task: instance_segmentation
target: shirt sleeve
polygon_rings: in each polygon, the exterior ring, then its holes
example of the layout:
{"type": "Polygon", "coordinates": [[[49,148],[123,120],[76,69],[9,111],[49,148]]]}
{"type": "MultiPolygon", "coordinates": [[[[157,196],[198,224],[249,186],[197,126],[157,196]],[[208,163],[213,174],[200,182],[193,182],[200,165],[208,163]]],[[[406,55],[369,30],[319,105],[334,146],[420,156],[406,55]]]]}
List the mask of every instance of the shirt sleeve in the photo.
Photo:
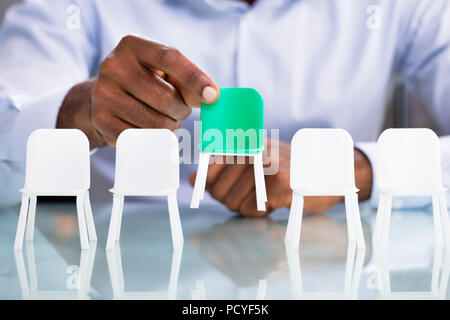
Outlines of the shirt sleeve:
{"type": "MultiPolygon", "coordinates": [[[[416,95],[427,105],[437,122],[443,135],[440,139],[441,145],[441,160],[443,183],[446,188],[450,188],[450,136],[444,135],[450,135],[450,10],[450,2],[446,0],[422,0],[418,1],[406,1],[407,7],[403,8],[404,18],[399,27],[398,56],[398,70],[403,76],[407,89],[416,95]]],[[[374,207],[378,207],[379,189],[377,184],[376,161],[376,143],[361,143],[356,145],[367,157],[371,163],[374,173],[374,181],[370,203],[374,207]]],[[[431,197],[396,197],[393,201],[393,208],[423,208],[431,206],[431,197]]]]}
{"type": "Polygon", "coordinates": [[[54,128],[60,105],[67,91],[75,84],[88,79],[97,61],[97,48],[95,11],[91,1],[73,0],[26,0],[22,4],[14,6],[8,10],[0,34],[0,118],[2,123],[0,127],[0,161],[24,161],[26,139],[33,130],[40,128],[54,128]]]}
{"type": "MultiPolygon", "coordinates": [[[[410,18],[405,27],[405,33],[406,41],[403,43],[400,70],[404,77],[406,88],[421,99],[429,109],[437,123],[441,134],[441,160],[443,184],[446,188],[450,188],[450,136],[445,136],[450,134],[450,20],[450,2],[446,0],[429,0],[427,1],[417,1],[411,12],[410,18]]],[[[428,196],[426,205],[431,205],[431,200],[428,196]]]]}
{"type": "Polygon", "coordinates": [[[407,89],[419,97],[430,110],[440,128],[441,133],[445,135],[450,134],[450,11],[450,2],[446,0],[417,1],[410,19],[400,34],[405,39],[400,46],[400,71],[403,75],[407,89]]]}

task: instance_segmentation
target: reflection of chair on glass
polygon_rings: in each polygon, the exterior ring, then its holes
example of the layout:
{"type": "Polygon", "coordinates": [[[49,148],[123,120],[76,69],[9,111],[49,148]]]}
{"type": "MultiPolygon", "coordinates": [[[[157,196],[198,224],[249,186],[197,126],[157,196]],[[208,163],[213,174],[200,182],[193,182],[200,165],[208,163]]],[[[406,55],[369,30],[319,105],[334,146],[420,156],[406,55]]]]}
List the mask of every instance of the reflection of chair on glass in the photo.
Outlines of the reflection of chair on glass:
{"type": "Polygon", "coordinates": [[[116,166],[115,185],[111,191],[114,195],[112,212],[107,243],[107,249],[113,249],[116,243],[120,238],[120,233],[124,201],[125,196],[167,196],[172,239],[174,249],[180,249],[183,244],[183,237],[177,201],[177,190],[179,186],[179,151],[178,140],[173,132],[165,129],[129,129],[122,132],[117,141],[116,154],[116,166]]]}
{"type": "Polygon", "coordinates": [[[374,255],[377,273],[376,275],[377,283],[380,295],[380,299],[388,299],[413,300],[417,299],[421,300],[428,299],[435,300],[440,299],[442,300],[446,298],[447,286],[448,286],[450,270],[450,251],[446,250],[444,255],[444,250],[442,246],[435,246],[432,269],[431,286],[431,291],[412,291],[392,292],[391,287],[391,279],[389,265],[389,254],[386,246],[375,245],[374,248],[374,255]]]}
{"type": "Polygon", "coordinates": [[[384,245],[388,244],[392,203],[392,196],[432,196],[435,235],[437,245],[442,244],[444,235],[446,245],[450,245],[450,227],[445,193],[446,189],[442,185],[441,176],[440,153],[440,141],[434,132],[428,129],[388,129],[381,134],[377,146],[377,181],[381,193],[373,238],[374,242],[380,242],[384,245]]]}
{"type": "Polygon", "coordinates": [[[110,274],[113,291],[113,295],[114,299],[125,300],[136,300],[140,299],[149,300],[172,300],[176,298],[179,274],[182,257],[182,248],[174,250],[173,251],[168,288],[168,292],[129,292],[125,291],[125,285],[120,246],[118,243],[113,250],[107,250],[107,261],[110,274]]]}
{"type": "Polygon", "coordinates": [[[287,229],[285,241],[287,245],[294,249],[298,249],[299,245],[303,211],[303,196],[345,196],[349,242],[356,242],[358,248],[365,248],[364,239],[358,205],[357,189],[355,185],[354,162],[354,149],[352,137],[344,129],[303,129],[298,131],[292,139],[291,148],[291,161],[290,182],[293,193],[291,208],[287,229]]]}
{"type": "Polygon", "coordinates": [[[267,279],[262,279],[258,281],[257,296],[257,300],[264,300],[266,299],[267,283],[267,279]]]}
{"type": "Polygon", "coordinates": [[[30,136],[27,143],[26,169],[25,186],[22,190],[22,202],[14,248],[21,250],[26,226],[26,240],[32,240],[34,233],[37,196],[76,196],[77,209],[80,234],[81,249],[89,249],[89,240],[96,241],[96,233],[89,198],[90,176],[90,158],[89,143],[87,138],[82,131],[73,129],[40,129],[33,132],[30,136]]]}
{"type": "Polygon", "coordinates": [[[266,211],[265,204],[267,198],[264,177],[263,161],[264,141],[264,110],[263,101],[260,95],[256,90],[248,88],[221,88],[220,98],[216,103],[208,105],[203,104],[201,110],[200,152],[198,169],[190,208],[198,208],[200,201],[204,196],[209,160],[210,155],[245,156],[253,157],[258,211],[266,211]]]}
{"type": "MultiPolygon", "coordinates": [[[[15,250],[14,252],[17,270],[18,275],[22,291],[23,298],[29,300],[51,300],[55,299],[60,300],[86,300],[90,299],[89,292],[92,274],[96,251],[96,243],[94,242],[91,244],[88,250],[81,250],[80,262],[79,266],[69,266],[66,271],[66,273],[70,272],[69,267],[73,267],[74,274],[70,276],[73,277],[74,287],[68,289],[74,289],[71,291],[46,291],[38,290],[38,280],[36,262],[33,242],[27,241],[25,244],[25,251],[28,268],[28,277],[23,250],[15,250]]],[[[67,287],[70,279],[68,278],[65,284],[67,287]]]]}
{"type": "MultiPolygon", "coordinates": [[[[196,281],[196,285],[195,289],[191,290],[191,296],[192,300],[206,300],[206,296],[205,285],[203,281],[196,281]]],[[[266,296],[267,284],[267,279],[262,279],[260,280],[259,280],[257,289],[256,298],[258,300],[265,300],[266,296]]]]}
{"type": "Polygon", "coordinates": [[[344,285],[344,290],[341,292],[304,292],[303,283],[299,255],[299,251],[291,248],[286,248],[286,252],[291,283],[292,290],[294,299],[335,299],[339,300],[344,299],[357,299],[358,290],[364,261],[365,251],[364,249],[357,249],[355,243],[349,243],[347,251],[344,285]]]}
{"type": "Polygon", "coordinates": [[[205,288],[204,281],[196,281],[196,285],[194,290],[193,288],[191,291],[191,296],[192,300],[206,300],[206,293],[205,288]]]}

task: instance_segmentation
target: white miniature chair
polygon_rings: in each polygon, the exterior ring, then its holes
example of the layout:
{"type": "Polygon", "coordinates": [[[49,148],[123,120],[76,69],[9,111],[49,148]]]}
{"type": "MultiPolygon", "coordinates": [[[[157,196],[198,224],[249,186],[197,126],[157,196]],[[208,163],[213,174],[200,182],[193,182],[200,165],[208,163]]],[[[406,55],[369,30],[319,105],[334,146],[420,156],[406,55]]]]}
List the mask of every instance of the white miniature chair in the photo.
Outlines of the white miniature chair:
{"type": "Polygon", "coordinates": [[[365,248],[364,238],[359,211],[357,192],[359,191],[355,186],[354,163],[354,149],[352,137],[344,129],[301,129],[293,137],[291,145],[291,160],[290,183],[293,194],[285,241],[286,245],[294,249],[299,247],[303,209],[303,196],[345,196],[345,200],[348,234],[349,242],[356,242],[358,248],[365,248]]]}
{"type": "Polygon", "coordinates": [[[180,268],[182,257],[182,247],[179,249],[173,250],[168,287],[167,291],[154,292],[148,291],[141,292],[133,291],[125,291],[125,284],[120,245],[117,245],[113,250],[109,250],[106,252],[107,256],[107,261],[110,274],[113,292],[113,296],[115,300],[172,300],[176,299],[179,275],[180,268]]]}
{"type": "Polygon", "coordinates": [[[97,240],[89,197],[90,177],[90,153],[88,140],[82,131],[74,129],[40,129],[33,132],[28,139],[27,144],[25,186],[22,190],[22,201],[14,248],[17,250],[22,248],[24,235],[26,226],[26,240],[32,240],[34,235],[35,219],[37,196],[76,196],[81,248],[89,249],[89,240],[93,241],[97,240]]]}
{"type": "Polygon", "coordinates": [[[380,190],[380,197],[374,233],[373,242],[381,242],[384,246],[388,244],[392,203],[392,196],[432,196],[433,210],[433,216],[435,228],[436,245],[442,245],[444,233],[446,245],[450,245],[450,228],[445,194],[446,190],[441,183],[440,144],[438,137],[431,129],[388,129],[380,135],[377,145],[376,171],[378,186],[380,190]]]}
{"type": "Polygon", "coordinates": [[[177,190],[179,186],[179,149],[178,140],[172,131],[165,129],[129,129],[122,132],[117,141],[116,152],[116,159],[115,182],[114,188],[110,190],[114,195],[112,212],[106,248],[109,250],[113,249],[116,243],[120,238],[120,233],[124,200],[124,196],[167,196],[172,239],[174,249],[180,249],[184,243],[177,201],[177,190]]]}

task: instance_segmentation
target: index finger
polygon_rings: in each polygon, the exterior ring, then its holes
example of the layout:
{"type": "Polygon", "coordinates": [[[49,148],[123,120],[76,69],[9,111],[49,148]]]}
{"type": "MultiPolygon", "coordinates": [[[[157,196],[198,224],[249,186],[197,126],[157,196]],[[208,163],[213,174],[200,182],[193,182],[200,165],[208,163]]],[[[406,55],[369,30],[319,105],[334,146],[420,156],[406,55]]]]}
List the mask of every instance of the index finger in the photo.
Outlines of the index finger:
{"type": "Polygon", "coordinates": [[[211,78],[197,66],[186,57],[177,49],[154,41],[132,36],[127,36],[133,39],[128,43],[132,48],[134,53],[139,61],[143,64],[149,67],[158,69],[176,79],[178,83],[190,92],[190,94],[201,102],[210,104],[215,102],[219,96],[219,88],[211,78]]]}

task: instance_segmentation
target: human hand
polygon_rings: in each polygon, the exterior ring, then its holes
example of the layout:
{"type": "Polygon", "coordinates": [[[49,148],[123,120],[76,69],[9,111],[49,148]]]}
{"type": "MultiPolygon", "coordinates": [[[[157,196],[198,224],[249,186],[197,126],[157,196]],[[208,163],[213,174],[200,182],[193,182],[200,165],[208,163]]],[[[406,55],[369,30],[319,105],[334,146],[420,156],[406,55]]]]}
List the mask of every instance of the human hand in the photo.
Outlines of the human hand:
{"type": "Polygon", "coordinates": [[[82,112],[73,112],[74,104],[62,105],[57,127],[66,127],[83,126],[66,115],[73,114],[90,122],[90,128],[81,128],[90,138],[92,148],[105,143],[114,146],[118,137],[123,130],[130,128],[166,128],[172,130],[179,128],[180,121],[187,118],[191,112],[193,107],[199,107],[202,102],[213,103],[219,97],[219,90],[216,84],[198,67],[176,49],[164,45],[160,43],[134,36],[125,36],[111,54],[101,63],[98,77],[83,87],[90,90],[88,107],[83,108],[82,112]]]}

